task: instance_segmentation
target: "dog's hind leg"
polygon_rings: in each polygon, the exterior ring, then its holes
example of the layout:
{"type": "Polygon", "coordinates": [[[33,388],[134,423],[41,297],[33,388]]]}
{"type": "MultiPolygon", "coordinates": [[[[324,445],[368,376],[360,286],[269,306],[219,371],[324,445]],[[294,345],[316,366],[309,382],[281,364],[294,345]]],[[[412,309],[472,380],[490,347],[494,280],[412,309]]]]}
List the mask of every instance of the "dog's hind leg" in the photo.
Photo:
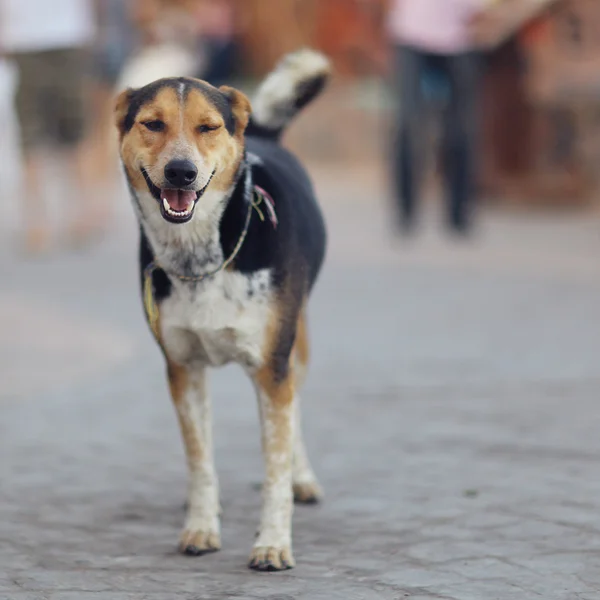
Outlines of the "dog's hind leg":
{"type": "MultiPolygon", "coordinates": [[[[292,483],[293,487],[294,501],[301,504],[315,504],[322,499],[323,493],[310,464],[304,442],[302,432],[300,398],[297,393],[294,403],[294,437],[292,483]]],[[[295,345],[295,362],[297,389],[299,389],[305,379],[309,357],[308,333],[305,312],[303,311],[299,317],[295,345]]]]}
{"type": "Polygon", "coordinates": [[[294,411],[294,427],[295,431],[294,438],[292,482],[294,501],[299,504],[314,504],[319,502],[323,498],[323,493],[312,468],[309,461],[303,439],[301,423],[300,398],[296,395],[294,411]]]}
{"type": "Polygon", "coordinates": [[[218,550],[221,546],[219,514],[219,498],[218,483],[213,459],[211,405],[207,390],[205,369],[201,367],[190,368],[177,365],[169,361],[168,366],[169,387],[176,410],[184,443],[189,473],[187,512],[185,524],[180,540],[180,551],[189,555],[200,555],[218,550]]]}

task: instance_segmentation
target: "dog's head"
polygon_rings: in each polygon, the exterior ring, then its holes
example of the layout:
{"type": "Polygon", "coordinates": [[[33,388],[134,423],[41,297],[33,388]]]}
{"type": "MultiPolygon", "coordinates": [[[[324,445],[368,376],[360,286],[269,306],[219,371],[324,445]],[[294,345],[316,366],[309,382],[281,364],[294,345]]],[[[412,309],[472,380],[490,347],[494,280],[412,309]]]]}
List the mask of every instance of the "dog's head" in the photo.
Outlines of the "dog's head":
{"type": "Polygon", "coordinates": [[[224,194],[231,186],[243,155],[244,145],[244,132],[249,120],[250,102],[243,93],[228,87],[216,88],[207,83],[192,78],[172,78],[160,80],[136,90],[127,90],[121,93],[116,102],[116,120],[119,133],[121,158],[128,178],[144,213],[149,214],[159,212],[164,220],[176,224],[188,222],[193,218],[196,206],[208,190],[224,194]]]}

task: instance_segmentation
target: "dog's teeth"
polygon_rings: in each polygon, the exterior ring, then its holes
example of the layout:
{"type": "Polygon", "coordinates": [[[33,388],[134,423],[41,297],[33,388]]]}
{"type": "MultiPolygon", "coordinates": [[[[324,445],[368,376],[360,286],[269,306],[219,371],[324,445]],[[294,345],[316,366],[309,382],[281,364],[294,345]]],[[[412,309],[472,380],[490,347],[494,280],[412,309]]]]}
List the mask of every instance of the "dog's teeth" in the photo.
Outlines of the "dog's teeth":
{"type": "Polygon", "coordinates": [[[171,216],[180,218],[190,216],[193,207],[183,211],[176,211],[171,208],[166,199],[163,198],[163,205],[165,212],[171,216]]]}

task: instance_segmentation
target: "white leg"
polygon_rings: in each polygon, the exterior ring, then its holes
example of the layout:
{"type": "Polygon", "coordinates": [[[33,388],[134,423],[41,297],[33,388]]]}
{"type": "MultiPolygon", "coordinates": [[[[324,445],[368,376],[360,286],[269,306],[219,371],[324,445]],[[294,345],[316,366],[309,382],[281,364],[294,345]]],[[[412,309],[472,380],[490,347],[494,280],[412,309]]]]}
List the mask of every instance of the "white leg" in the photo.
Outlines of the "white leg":
{"type": "Polygon", "coordinates": [[[263,452],[266,470],[266,476],[263,488],[263,506],[259,533],[250,558],[249,568],[265,571],[274,571],[291,568],[294,564],[291,547],[291,521],[293,508],[292,491],[292,464],[294,424],[293,409],[294,390],[291,375],[279,383],[271,372],[267,370],[255,380],[260,410],[263,452]]]}
{"type": "Polygon", "coordinates": [[[180,549],[184,554],[199,555],[220,549],[219,492],[213,457],[211,405],[206,387],[206,372],[204,368],[189,368],[169,363],[168,368],[170,389],[180,424],[189,470],[189,481],[187,515],[180,541],[180,549]]]}

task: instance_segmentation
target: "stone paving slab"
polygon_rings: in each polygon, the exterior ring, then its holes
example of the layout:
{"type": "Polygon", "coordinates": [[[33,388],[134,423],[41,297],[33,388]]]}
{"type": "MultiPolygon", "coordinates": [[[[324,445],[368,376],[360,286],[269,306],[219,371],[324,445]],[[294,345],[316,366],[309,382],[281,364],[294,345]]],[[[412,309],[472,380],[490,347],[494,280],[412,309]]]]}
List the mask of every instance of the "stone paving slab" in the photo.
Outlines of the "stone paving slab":
{"type": "Polygon", "coordinates": [[[42,392],[49,387],[59,386],[65,381],[72,383],[110,370],[135,355],[134,341],[118,329],[95,320],[89,321],[76,314],[65,312],[60,305],[52,306],[47,299],[34,298],[14,293],[8,294],[0,292],[0,328],[5,343],[0,344],[0,362],[3,366],[1,370],[4,374],[0,397],[20,397],[42,392]]]}
{"type": "MultiPolygon", "coordinates": [[[[8,381],[15,367],[22,369],[29,343],[34,360],[30,378],[43,375],[45,365],[59,364],[78,348],[83,362],[57,368],[57,379],[12,378],[12,391],[0,386],[0,600],[140,600],[218,600],[228,598],[283,600],[597,600],[600,596],[600,428],[598,406],[600,340],[598,258],[600,242],[592,218],[522,220],[517,217],[485,215],[485,234],[466,248],[437,238],[430,227],[424,238],[394,246],[385,243],[383,203],[373,204],[371,218],[348,212],[328,181],[321,181],[332,230],[331,258],[310,310],[314,360],[304,399],[308,446],[328,497],[322,506],[299,508],[295,514],[296,570],[280,574],[255,574],[244,568],[259,516],[262,466],[255,404],[249,384],[235,368],[214,375],[217,459],[223,494],[223,552],[195,560],[177,555],[174,549],[183,517],[185,470],[176,422],[167,395],[163,364],[141,317],[135,268],[135,232],[129,219],[105,243],[83,255],[59,255],[31,262],[0,254],[1,300],[20,316],[21,353],[14,353],[14,320],[0,332],[0,382],[8,381]],[[97,369],[82,368],[92,356],[97,369]]],[[[349,199],[362,208],[367,194],[359,193],[349,199]]]]}
{"type": "Polygon", "coordinates": [[[309,442],[329,497],[321,507],[297,509],[295,519],[295,545],[299,566],[292,572],[270,576],[252,574],[243,568],[261,503],[255,487],[261,473],[254,407],[242,378],[230,373],[214,382],[217,391],[237,390],[240,394],[217,394],[217,454],[223,489],[224,551],[201,559],[178,557],[173,548],[183,514],[184,472],[176,426],[158,376],[139,385],[142,368],[114,379],[111,397],[105,396],[107,389],[48,400],[42,411],[31,401],[4,407],[2,439],[3,485],[0,513],[1,598],[316,598],[457,598],[595,598],[600,590],[600,482],[597,477],[600,447],[594,410],[598,396],[586,387],[569,386],[569,410],[561,398],[550,399],[536,386],[503,390],[448,387],[443,391],[409,388],[370,393],[336,392],[320,398],[318,383],[306,395],[309,442]],[[526,397],[527,420],[520,419],[526,397]]]}

